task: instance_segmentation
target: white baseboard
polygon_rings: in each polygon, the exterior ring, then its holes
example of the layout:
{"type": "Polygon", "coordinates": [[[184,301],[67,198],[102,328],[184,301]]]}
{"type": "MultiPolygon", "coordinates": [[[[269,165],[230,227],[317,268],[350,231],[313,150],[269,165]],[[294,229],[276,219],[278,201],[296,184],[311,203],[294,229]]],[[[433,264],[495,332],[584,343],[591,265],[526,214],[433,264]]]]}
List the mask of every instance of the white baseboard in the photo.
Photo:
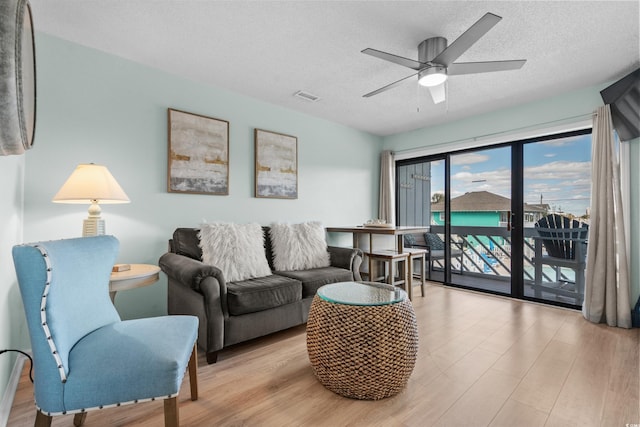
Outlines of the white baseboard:
{"type": "Polygon", "coordinates": [[[25,361],[28,359],[23,354],[18,354],[7,385],[7,386],[1,402],[0,400],[0,427],[6,427],[8,422],[9,416],[15,395],[20,379],[25,361]]]}

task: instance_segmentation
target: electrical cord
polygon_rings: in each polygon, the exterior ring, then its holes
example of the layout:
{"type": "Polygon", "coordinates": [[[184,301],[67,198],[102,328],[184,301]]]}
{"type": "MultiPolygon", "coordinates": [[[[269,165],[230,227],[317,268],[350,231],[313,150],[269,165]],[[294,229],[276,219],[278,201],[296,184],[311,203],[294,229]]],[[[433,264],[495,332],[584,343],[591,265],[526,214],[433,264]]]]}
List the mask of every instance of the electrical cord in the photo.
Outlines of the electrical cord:
{"type": "Polygon", "coordinates": [[[0,355],[7,352],[16,352],[20,353],[28,358],[30,362],[30,366],[29,377],[31,382],[33,383],[32,370],[33,372],[33,360],[31,356],[25,352],[20,350],[12,349],[6,349],[4,350],[0,350],[0,355]]]}

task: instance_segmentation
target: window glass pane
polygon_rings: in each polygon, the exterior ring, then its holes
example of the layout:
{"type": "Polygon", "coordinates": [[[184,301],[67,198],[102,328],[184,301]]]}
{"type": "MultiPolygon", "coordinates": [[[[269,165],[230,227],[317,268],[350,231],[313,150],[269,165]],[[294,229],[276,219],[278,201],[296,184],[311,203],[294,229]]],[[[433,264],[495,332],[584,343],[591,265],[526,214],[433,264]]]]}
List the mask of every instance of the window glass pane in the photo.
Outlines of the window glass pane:
{"type": "Polygon", "coordinates": [[[525,220],[524,225],[524,296],[577,306],[581,306],[584,296],[584,275],[591,195],[591,134],[580,135],[524,144],[524,177],[523,188],[525,220]]]}
{"type": "Polygon", "coordinates": [[[440,201],[444,199],[444,161],[426,161],[417,163],[397,166],[398,216],[398,224],[402,226],[425,226],[432,224],[432,214],[431,207],[434,200],[440,201]]]}
{"type": "MultiPolygon", "coordinates": [[[[510,233],[511,207],[511,146],[498,147],[451,155],[451,243],[450,258],[452,274],[451,282],[465,287],[505,294],[511,294],[511,237],[510,233]]],[[[438,267],[438,260],[434,269],[438,267]]]]}

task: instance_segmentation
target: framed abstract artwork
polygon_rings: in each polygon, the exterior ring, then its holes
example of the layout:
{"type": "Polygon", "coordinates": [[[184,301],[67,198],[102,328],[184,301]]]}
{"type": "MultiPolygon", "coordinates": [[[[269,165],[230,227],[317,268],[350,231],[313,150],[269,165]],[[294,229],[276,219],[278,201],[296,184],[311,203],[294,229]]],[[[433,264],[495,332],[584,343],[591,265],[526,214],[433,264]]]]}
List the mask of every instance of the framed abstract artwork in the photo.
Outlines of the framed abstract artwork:
{"type": "Polygon", "coordinates": [[[168,108],[168,192],[174,192],[198,194],[229,195],[229,122],[227,121],[168,108]]]}
{"type": "Polygon", "coordinates": [[[298,174],[297,137],[259,129],[255,129],[254,135],[255,145],[255,197],[266,198],[298,199],[298,174]]]}

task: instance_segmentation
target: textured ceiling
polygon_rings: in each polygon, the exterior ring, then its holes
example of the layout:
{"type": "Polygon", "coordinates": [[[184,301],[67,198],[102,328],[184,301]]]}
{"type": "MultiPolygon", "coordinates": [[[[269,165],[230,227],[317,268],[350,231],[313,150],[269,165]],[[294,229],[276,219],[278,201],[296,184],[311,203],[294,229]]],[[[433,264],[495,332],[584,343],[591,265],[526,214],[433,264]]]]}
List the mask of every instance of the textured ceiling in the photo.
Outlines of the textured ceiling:
{"type": "Polygon", "coordinates": [[[639,31],[640,13],[638,1],[278,1],[60,0],[31,0],[36,30],[119,56],[209,85],[222,88],[379,135],[387,135],[454,120],[551,96],[584,87],[616,80],[640,66],[639,31]],[[360,53],[362,49],[370,47],[417,60],[417,45],[426,38],[443,35],[450,43],[488,11],[503,17],[499,23],[457,60],[457,62],[528,59],[521,70],[475,75],[451,76],[447,84],[447,102],[433,105],[427,90],[412,79],[400,86],[370,98],[361,95],[411,74],[412,70],[360,53]],[[313,103],[292,96],[299,89],[321,97],[320,101],[313,103]]]}

